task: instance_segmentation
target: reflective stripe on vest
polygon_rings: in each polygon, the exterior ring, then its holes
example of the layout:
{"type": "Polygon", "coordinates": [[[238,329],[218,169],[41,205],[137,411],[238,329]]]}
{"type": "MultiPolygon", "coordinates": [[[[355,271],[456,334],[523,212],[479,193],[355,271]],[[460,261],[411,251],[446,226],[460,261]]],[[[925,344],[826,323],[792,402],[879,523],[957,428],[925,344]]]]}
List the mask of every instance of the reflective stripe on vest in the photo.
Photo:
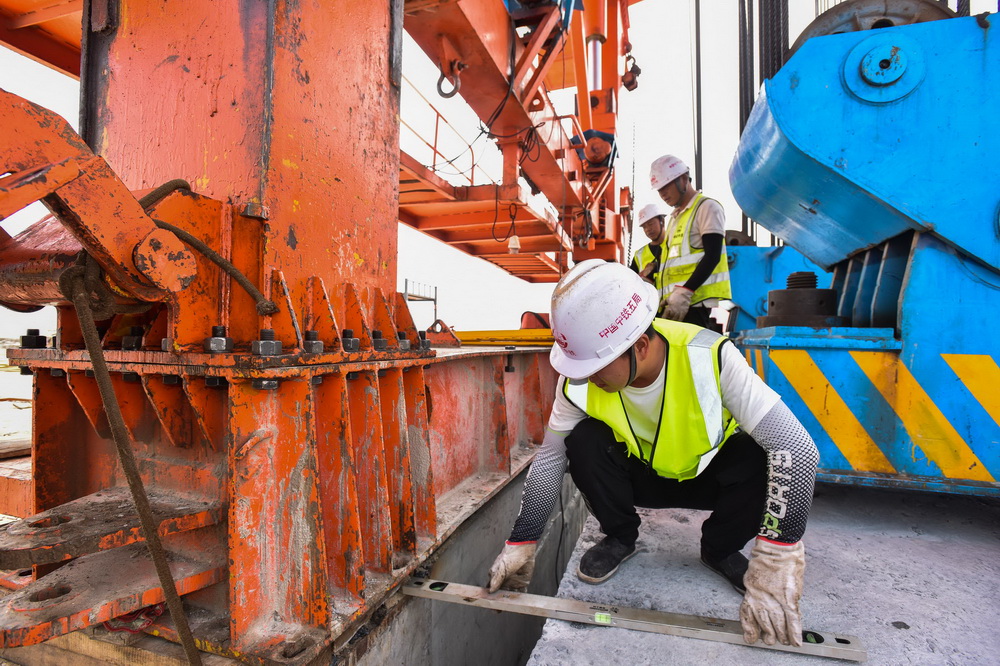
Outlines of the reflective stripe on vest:
{"type": "Polygon", "coordinates": [[[652,466],[659,476],[684,480],[693,478],[703,471],[722,445],[737,428],[735,421],[722,405],[719,378],[718,349],[728,339],[712,331],[684,323],[655,319],[653,325],[669,346],[661,415],[653,446],[641,446],[631,428],[620,393],[608,393],[589,382],[573,384],[566,380],[563,387],[564,395],[578,408],[611,427],[617,440],[626,444],[629,454],[652,466]]]}
{"type": "MultiPolygon", "coordinates": [[[[661,295],[668,295],[676,285],[684,285],[694,272],[704,253],[703,248],[693,248],[690,244],[690,236],[696,214],[702,203],[709,199],[699,192],[688,208],[676,220],[668,236],[667,255],[663,261],[664,273],[661,295]]],[[[718,263],[703,284],[695,291],[691,303],[697,303],[708,298],[731,298],[731,291],[725,242],[723,241],[722,252],[718,263]]]]}

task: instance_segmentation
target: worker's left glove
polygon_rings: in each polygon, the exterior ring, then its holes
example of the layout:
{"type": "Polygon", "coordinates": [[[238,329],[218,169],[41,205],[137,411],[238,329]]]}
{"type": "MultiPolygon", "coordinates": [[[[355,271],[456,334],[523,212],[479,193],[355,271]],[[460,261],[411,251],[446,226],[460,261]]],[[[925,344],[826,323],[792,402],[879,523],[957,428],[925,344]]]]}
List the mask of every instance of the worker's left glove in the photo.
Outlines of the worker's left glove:
{"type": "Polygon", "coordinates": [[[489,572],[490,576],[489,589],[491,593],[496,591],[502,586],[513,591],[522,592],[526,590],[532,576],[535,563],[536,542],[513,543],[506,542],[503,549],[496,559],[489,572]]]}
{"type": "Polygon", "coordinates": [[[680,285],[676,285],[669,295],[667,301],[664,311],[665,318],[676,321],[682,321],[688,312],[694,291],[680,285]]]}
{"type": "Polygon", "coordinates": [[[776,640],[784,645],[802,646],[801,617],[798,604],[802,592],[805,561],[803,543],[789,544],[777,543],[758,537],[753,547],[748,569],[744,576],[745,595],[740,610],[740,619],[746,643],[752,644],[760,638],[768,645],[773,645],[776,640]]]}

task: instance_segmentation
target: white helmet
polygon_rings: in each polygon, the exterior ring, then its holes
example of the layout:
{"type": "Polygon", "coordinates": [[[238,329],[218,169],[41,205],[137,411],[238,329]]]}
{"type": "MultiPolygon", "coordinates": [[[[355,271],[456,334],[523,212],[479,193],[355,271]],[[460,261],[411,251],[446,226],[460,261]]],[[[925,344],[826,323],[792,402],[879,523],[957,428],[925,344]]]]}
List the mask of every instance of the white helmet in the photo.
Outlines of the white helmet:
{"type": "Polygon", "coordinates": [[[658,216],[665,216],[667,213],[661,204],[655,203],[650,203],[641,208],[638,215],[637,222],[640,226],[644,224],[648,221],[658,216]]]}
{"type": "Polygon", "coordinates": [[[672,155],[664,155],[653,161],[650,170],[650,185],[655,191],[660,189],[682,175],[689,172],[688,166],[680,159],[672,155]]]}
{"type": "Polygon", "coordinates": [[[604,368],[630,348],[648,328],[654,318],[659,301],[657,288],[640,278],[635,272],[622,264],[595,259],[582,261],[560,279],[553,292],[551,306],[551,324],[555,342],[550,353],[550,363],[557,372],[570,379],[584,379],[604,368]]]}

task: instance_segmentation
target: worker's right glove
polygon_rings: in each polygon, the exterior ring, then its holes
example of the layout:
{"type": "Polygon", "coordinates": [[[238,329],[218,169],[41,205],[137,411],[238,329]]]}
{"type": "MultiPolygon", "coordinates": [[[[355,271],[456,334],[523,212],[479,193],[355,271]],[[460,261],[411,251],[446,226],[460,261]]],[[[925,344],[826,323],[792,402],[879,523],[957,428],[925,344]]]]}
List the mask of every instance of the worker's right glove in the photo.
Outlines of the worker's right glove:
{"type": "Polygon", "coordinates": [[[676,321],[682,321],[688,312],[693,294],[693,291],[681,285],[676,285],[669,295],[664,310],[664,314],[665,318],[676,321]]]}
{"type": "Polygon", "coordinates": [[[522,592],[526,590],[532,576],[535,564],[536,542],[530,542],[518,543],[506,542],[505,546],[494,562],[489,572],[490,576],[489,589],[491,593],[495,592],[502,586],[513,591],[522,592]]]}
{"type": "Polygon", "coordinates": [[[746,591],[740,610],[740,619],[746,643],[752,644],[762,637],[765,644],[774,645],[776,638],[781,644],[801,646],[801,617],[798,604],[802,592],[805,561],[803,543],[789,544],[777,543],[758,537],[754,544],[748,568],[743,580],[746,591]]]}

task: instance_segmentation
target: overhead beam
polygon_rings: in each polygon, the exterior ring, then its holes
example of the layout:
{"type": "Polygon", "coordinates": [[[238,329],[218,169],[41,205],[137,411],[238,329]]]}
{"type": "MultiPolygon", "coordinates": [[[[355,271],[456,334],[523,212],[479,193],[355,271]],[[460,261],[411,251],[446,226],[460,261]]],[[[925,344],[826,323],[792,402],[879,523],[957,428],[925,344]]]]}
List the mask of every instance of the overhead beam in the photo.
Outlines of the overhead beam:
{"type": "Polygon", "coordinates": [[[10,29],[16,30],[72,15],[83,11],[83,0],[64,0],[53,5],[40,9],[27,12],[10,18],[7,23],[10,29]]]}
{"type": "Polygon", "coordinates": [[[8,26],[8,22],[0,13],[0,43],[15,51],[40,63],[76,79],[80,78],[81,56],[79,48],[58,40],[50,36],[45,32],[35,27],[29,27],[18,29],[12,29],[8,26]]]}

